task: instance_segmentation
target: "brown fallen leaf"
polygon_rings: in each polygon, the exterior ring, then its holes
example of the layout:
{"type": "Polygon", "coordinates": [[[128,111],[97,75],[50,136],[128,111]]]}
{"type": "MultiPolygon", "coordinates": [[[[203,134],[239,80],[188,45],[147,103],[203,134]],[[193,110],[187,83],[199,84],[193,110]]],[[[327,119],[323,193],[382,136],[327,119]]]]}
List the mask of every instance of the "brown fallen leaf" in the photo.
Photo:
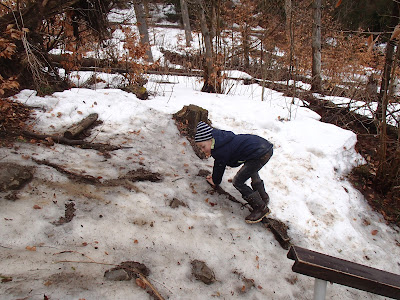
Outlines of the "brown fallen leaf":
{"type": "Polygon", "coordinates": [[[36,251],[36,246],[31,246],[33,247],[29,246],[26,246],[26,250],[31,251],[36,251]]]}
{"type": "Polygon", "coordinates": [[[51,281],[47,281],[44,283],[45,286],[49,286],[53,283],[51,281]]]}

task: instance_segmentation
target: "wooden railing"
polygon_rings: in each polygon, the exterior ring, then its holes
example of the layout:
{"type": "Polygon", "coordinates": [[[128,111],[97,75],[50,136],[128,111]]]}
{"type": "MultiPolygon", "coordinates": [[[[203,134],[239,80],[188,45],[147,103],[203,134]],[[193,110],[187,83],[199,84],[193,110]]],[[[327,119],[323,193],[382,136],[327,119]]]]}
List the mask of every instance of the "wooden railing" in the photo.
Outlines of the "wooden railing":
{"type": "Polygon", "coordinates": [[[327,282],[332,282],[387,297],[396,299],[400,299],[400,275],[395,274],[384,271],[359,264],[296,246],[291,246],[287,255],[288,258],[295,261],[292,270],[297,273],[313,277],[315,278],[314,293],[314,300],[320,300],[325,299],[327,282]]]}

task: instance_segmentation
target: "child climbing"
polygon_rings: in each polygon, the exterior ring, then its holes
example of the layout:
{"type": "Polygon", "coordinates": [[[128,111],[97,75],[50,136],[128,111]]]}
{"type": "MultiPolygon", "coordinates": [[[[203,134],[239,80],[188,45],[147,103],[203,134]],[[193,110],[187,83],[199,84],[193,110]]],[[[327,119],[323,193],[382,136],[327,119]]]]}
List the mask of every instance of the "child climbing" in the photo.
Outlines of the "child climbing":
{"type": "Polygon", "coordinates": [[[244,200],[248,202],[253,209],[249,216],[245,218],[246,223],[256,223],[260,221],[271,212],[268,207],[269,197],[265,189],[263,180],[259,176],[258,172],[269,160],[273,154],[273,145],[265,139],[256,135],[246,134],[239,134],[237,135],[230,131],[221,130],[213,128],[204,122],[200,121],[197,126],[195,137],[195,141],[197,145],[207,157],[213,156],[214,160],[213,173],[207,177],[207,181],[214,187],[221,183],[226,166],[235,167],[242,166],[234,177],[232,182],[234,186],[241,194],[244,200]],[[251,187],[244,183],[251,177],[251,187]]]}

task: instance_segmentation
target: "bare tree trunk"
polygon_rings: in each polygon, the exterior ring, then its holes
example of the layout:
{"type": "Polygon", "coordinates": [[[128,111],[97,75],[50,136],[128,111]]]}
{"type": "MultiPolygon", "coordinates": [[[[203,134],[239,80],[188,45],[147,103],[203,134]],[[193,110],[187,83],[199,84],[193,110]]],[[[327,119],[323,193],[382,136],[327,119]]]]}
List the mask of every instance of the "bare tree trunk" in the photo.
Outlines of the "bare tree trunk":
{"type": "Polygon", "coordinates": [[[203,0],[197,0],[199,5],[199,11],[201,27],[205,48],[205,63],[204,85],[202,91],[213,93],[215,93],[218,91],[217,86],[217,75],[214,66],[214,58],[210,33],[207,23],[205,13],[205,5],[203,0]]]}
{"type": "Polygon", "coordinates": [[[293,11],[291,6],[289,12],[288,10],[289,16],[288,14],[287,19],[288,23],[286,24],[288,27],[288,41],[290,46],[289,59],[289,76],[287,84],[289,89],[289,80],[293,79],[294,63],[294,56],[295,52],[294,43],[294,35],[293,16],[293,11]]]}
{"type": "Polygon", "coordinates": [[[312,81],[311,90],[318,92],[322,91],[321,65],[321,0],[314,0],[314,9],[313,7],[314,12],[312,36],[312,81]]]}
{"type": "Polygon", "coordinates": [[[211,13],[210,24],[210,28],[211,40],[212,40],[216,37],[217,33],[216,31],[217,27],[217,11],[219,3],[218,2],[220,1],[211,1],[211,13]]]}
{"type": "MultiPolygon", "coordinates": [[[[392,67],[393,57],[395,45],[394,41],[389,40],[386,45],[385,62],[381,83],[379,99],[378,100],[378,106],[376,112],[377,121],[379,122],[382,121],[385,116],[382,115],[382,103],[384,96],[388,91],[390,79],[391,69],[392,67]]],[[[400,14],[399,9],[399,3],[393,2],[393,3],[391,20],[389,26],[392,27],[388,29],[392,30],[396,26],[398,22],[398,18],[400,14]]]]}
{"type": "Polygon", "coordinates": [[[290,38],[291,32],[290,34],[291,28],[292,10],[292,0],[285,0],[284,6],[286,19],[286,23],[285,27],[287,39],[290,43],[290,38]]]}
{"type": "MultiPolygon", "coordinates": [[[[397,146],[395,157],[388,157],[388,145],[387,122],[386,118],[387,114],[387,110],[388,104],[390,99],[393,99],[394,95],[395,70],[398,63],[400,59],[400,42],[397,43],[397,48],[395,57],[392,61],[390,80],[388,83],[389,86],[384,91],[381,103],[382,111],[382,117],[379,128],[380,141],[378,154],[379,156],[379,164],[376,176],[376,181],[383,192],[387,192],[395,185],[399,175],[400,157],[396,156],[400,153],[399,143],[397,146]]],[[[396,140],[399,141],[399,135],[396,140]]]]}
{"type": "Polygon", "coordinates": [[[146,49],[147,61],[152,62],[154,61],[153,58],[150,45],[148,28],[146,20],[146,16],[143,5],[141,1],[135,0],[134,3],[134,8],[137,21],[137,25],[139,30],[141,44],[148,48],[146,49]]]}
{"type": "Polygon", "coordinates": [[[222,21],[221,18],[221,9],[220,0],[215,1],[215,3],[216,8],[214,9],[216,10],[215,17],[215,51],[216,53],[220,53],[222,49],[221,29],[221,27],[220,25],[222,21]]]}
{"type": "Polygon", "coordinates": [[[185,33],[186,41],[186,46],[189,47],[191,46],[191,42],[193,41],[191,33],[191,29],[189,15],[188,8],[186,0],[180,0],[181,9],[182,17],[183,24],[185,33]]]}
{"type": "Polygon", "coordinates": [[[249,28],[248,24],[245,23],[242,27],[241,34],[242,32],[242,37],[243,51],[244,65],[246,71],[248,69],[250,65],[250,61],[249,57],[250,55],[249,28]]]}

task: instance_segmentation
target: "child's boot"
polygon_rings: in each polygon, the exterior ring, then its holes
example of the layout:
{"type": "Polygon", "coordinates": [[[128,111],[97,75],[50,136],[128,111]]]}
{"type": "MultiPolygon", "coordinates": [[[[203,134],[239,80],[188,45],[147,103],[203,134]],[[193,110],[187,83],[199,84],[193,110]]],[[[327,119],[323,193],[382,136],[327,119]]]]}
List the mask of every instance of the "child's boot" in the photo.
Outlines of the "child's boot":
{"type": "Polygon", "coordinates": [[[261,197],[258,191],[256,191],[245,198],[253,209],[249,216],[246,217],[245,220],[246,223],[257,223],[261,221],[264,217],[270,213],[270,211],[266,204],[261,197]]]}
{"type": "Polygon", "coordinates": [[[268,194],[265,190],[264,183],[265,182],[261,181],[256,183],[251,182],[252,189],[255,191],[258,191],[261,197],[267,206],[269,203],[269,199],[270,199],[268,194]]]}

